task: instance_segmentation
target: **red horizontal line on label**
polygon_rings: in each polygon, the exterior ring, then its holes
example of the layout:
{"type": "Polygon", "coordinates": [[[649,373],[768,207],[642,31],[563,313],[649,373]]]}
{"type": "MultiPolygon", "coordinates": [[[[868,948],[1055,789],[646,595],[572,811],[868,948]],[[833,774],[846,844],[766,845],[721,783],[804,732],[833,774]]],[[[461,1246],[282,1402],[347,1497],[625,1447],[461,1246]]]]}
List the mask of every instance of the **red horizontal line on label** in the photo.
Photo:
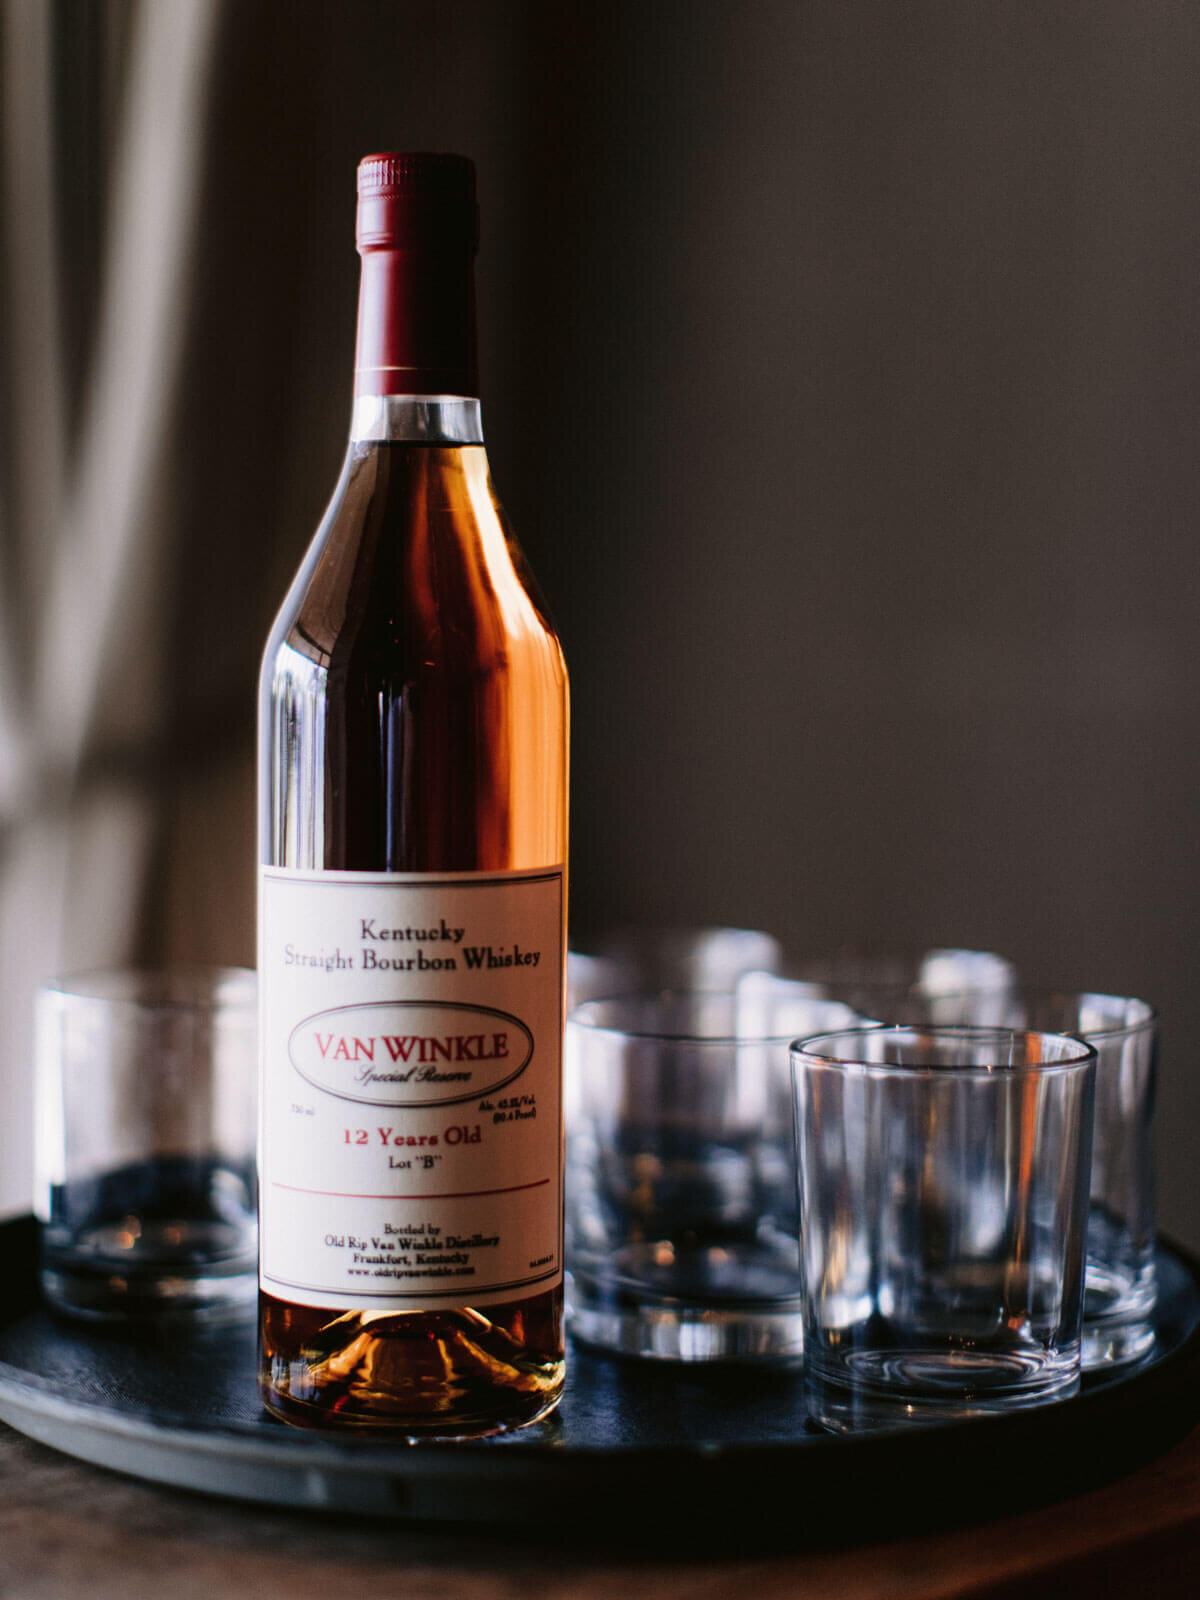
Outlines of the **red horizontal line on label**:
{"type": "Polygon", "coordinates": [[[327,1197],[390,1200],[441,1200],[453,1198],[484,1197],[527,1190],[547,1185],[552,1180],[545,1178],[530,1183],[503,1188],[435,1194],[367,1194],[313,1189],[285,1184],[277,1181],[272,1181],[272,1187],[327,1197]]]}

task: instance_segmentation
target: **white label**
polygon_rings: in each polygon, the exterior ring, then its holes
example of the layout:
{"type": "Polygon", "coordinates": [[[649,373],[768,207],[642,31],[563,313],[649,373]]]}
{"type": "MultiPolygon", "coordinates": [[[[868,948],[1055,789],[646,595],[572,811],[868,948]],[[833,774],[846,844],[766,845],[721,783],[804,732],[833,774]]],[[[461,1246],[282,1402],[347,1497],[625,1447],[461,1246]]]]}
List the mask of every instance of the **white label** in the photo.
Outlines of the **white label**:
{"type": "Polygon", "coordinates": [[[340,1309],[430,1310],[515,1300],[556,1286],[562,1279],[561,1005],[563,953],[562,870],[430,875],[260,869],[259,968],[261,1002],[260,1283],[266,1292],[293,1303],[340,1309]]]}

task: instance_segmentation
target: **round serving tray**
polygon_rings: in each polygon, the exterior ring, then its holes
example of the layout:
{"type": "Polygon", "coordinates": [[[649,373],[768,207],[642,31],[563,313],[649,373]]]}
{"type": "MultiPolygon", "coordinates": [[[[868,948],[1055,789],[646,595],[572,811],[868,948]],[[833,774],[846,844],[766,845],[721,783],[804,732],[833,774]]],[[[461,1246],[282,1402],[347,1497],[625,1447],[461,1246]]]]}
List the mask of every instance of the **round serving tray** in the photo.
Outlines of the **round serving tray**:
{"type": "Polygon", "coordinates": [[[175,1486],[257,1502],[421,1521],[454,1521],[688,1546],[825,1542],[976,1519],[1066,1495],[1133,1468],[1185,1434],[1200,1414],[1200,1263],[1167,1243],[1158,1248],[1160,1300],[1157,1352],[1135,1371],[1088,1379],[1077,1397],[1008,1416],[849,1437],[810,1430],[799,1375],[778,1371],[640,1363],[574,1348],[566,1394],[558,1413],[531,1428],[487,1441],[411,1444],[331,1437],[293,1430],[265,1416],[256,1396],[253,1326],[138,1336],[103,1332],[53,1316],[38,1300],[36,1226],[26,1217],[0,1226],[0,1274],[7,1288],[0,1314],[0,1418],[36,1440],[97,1465],[175,1486]]]}

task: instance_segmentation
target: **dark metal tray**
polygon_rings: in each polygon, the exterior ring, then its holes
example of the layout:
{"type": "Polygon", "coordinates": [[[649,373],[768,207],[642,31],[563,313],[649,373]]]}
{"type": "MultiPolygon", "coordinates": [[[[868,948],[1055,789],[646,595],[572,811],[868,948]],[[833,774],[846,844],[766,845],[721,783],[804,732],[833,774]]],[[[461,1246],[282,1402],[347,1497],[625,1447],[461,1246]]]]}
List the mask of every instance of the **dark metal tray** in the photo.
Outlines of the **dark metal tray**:
{"type": "Polygon", "coordinates": [[[411,1445],[330,1437],[293,1430],[267,1417],[257,1404],[253,1326],[139,1337],[107,1333],[57,1318],[41,1305],[36,1288],[36,1226],[27,1218],[0,1226],[0,1418],[35,1439],[92,1463],[163,1483],[251,1501],[412,1520],[463,1521],[517,1529],[576,1529],[598,1538],[701,1545],[826,1542],[980,1518],[1065,1495],[1130,1469],[1181,1437],[1200,1415],[1200,1263],[1166,1243],[1159,1248],[1160,1305],[1157,1353],[1133,1373],[1085,1380],[1084,1392],[1072,1399],[1003,1417],[848,1437],[809,1431],[798,1375],[731,1368],[701,1370],[621,1360],[575,1348],[565,1399],[556,1415],[529,1429],[487,1441],[411,1445]]]}

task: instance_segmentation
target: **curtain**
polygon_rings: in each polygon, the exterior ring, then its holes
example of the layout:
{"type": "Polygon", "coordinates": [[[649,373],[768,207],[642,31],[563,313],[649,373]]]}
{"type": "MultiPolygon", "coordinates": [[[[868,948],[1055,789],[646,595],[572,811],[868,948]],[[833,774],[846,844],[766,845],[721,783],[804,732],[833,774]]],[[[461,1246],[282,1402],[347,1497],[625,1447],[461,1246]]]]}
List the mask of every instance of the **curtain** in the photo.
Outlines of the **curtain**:
{"type": "Polygon", "coordinates": [[[204,150],[200,128],[218,24],[219,0],[82,5],[66,0],[7,0],[3,9],[3,280],[0,373],[5,409],[3,478],[0,496],[0,1012],[1,1210],[26,1209],[30,1190],[31,1002],[38,980],[80,967],[124,964],[145,955],[143,907],[151,865],[162,848],[159,804],[171,641],[163,598],[173,552],[167,468],[186,399],[180,380],[204,150]]]}

